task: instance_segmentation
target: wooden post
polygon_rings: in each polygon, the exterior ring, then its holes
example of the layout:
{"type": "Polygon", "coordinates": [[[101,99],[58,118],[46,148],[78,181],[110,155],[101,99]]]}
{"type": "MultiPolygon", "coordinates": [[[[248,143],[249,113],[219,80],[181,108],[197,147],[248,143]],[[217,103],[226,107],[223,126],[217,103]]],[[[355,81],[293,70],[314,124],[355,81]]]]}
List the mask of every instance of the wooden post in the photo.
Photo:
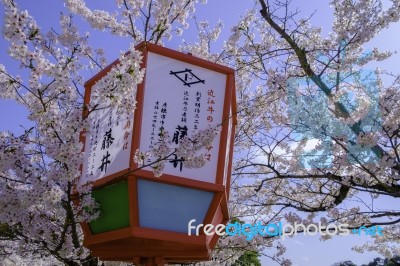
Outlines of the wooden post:
{"type": "Polygon", "coordinates": [[[161,257],[157,257],[156,256],[155,261],[157,265],[158,266],[163,266],[168,263],[167,262],[165,259],[166,258],[161,257]]]}
{"type": "Polygon", "coordinates": [[[154,257],[150,257],[152,258],[145,258],[145,266],[157,266],[156,261],[154,257]]]}
{"type": "Polygon", "coordinates": [[[163,257],[134,257],[132,261],[135,265],[136,266],[163,266],[168,263],[166,261],[163,257]]]}

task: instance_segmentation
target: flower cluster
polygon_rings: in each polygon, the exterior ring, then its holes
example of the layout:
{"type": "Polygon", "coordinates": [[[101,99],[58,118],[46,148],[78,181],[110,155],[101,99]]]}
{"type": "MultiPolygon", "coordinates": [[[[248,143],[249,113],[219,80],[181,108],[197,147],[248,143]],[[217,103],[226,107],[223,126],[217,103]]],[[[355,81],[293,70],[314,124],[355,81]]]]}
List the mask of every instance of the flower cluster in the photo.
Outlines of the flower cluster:
{"type": "Polygon", "coordinates": [[[135,109],[136,103],[135,98],[137,85],[142,82],[145,70],[140,68],[142,57],[141,53],[132,45],[130,50],[127,52],[122,52],[117,65],[113,66],[109,72],[95,84],[96,89],[92,95],[90,109],[96,108],[99,109],[107,107],[117,108],[123,112],[128,113],[135,109]],[[105,103],[109,106],[104,106],[105,103]]]}
{"type": "Polygon", "coordinates": [[[210,146],[213,142],[215,138],[219,133],[219,126],[213,126],[193,133],[190,137],[186,136],[180,140],[179,144],[172,143],[172,139],[168,131],[163,131],[160,135],[160,141],[150,150],[145,152],[137,150],[135,153],[134,160],[138,165],[140,167],[147,166],[151,166],[156,177],[158,177],[162,175],[165,168],[165,163],[174,155],[183,159],[183,166],[187,168],[199,168],[204,166],[207,161],[205,151],[204,149],[210,146]],[[146,162],[150,162],[147,165],[146,162]]]}

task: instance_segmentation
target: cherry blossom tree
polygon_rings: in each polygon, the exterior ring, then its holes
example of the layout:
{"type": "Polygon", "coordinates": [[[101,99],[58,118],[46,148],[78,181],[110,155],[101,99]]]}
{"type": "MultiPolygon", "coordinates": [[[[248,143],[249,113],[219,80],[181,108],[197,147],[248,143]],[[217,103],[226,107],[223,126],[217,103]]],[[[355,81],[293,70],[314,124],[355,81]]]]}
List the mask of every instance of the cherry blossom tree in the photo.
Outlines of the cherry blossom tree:
{"type": "Polygon", "coordinates": [[[290,1],[269,1],[259,0],[258,10],[250,10],[233,30],[233,34],[226,44],[224,56],[234,64],[240,78],[238,92],[242,107],[236,145],[238,149],[234,175],[238,178],[235,192],[235,206],[247,210],[242,215],[252,215],[267,221],[282,220],[307,224],[320,222],[325,226],[330,223],[346,223],[351,229],[363,226],[383,225],[385,229],[383,236],[375,236],[374,241],[356,248],[359,252],[374,249],[389,258],[399,253],[399,209],[387,202],[397,202],[399,195],[399,139],[398,100],[399,76],[379,69],[367,70],[369,62],[380,61],[390,57],[392,53],[375,48],[368,52],[363,47],[381,31],[399,20],[400,2],[392,0],[390,6],[384,10],[381,1],[330,1],[334,16],[331,33],[323,37],[320,27],[312,25],[310,19],[299,17],[298,10],[290,6],[290,1]]]}
{"type": "MultiPolygon", "coordinates": [[[[365,71],[369,63],[389,58],[392,53],[378,50],[365,51],[364,46],[381,31],[399,20],[400,0],[391,0],[390,7],[384,10],[380,0],[334,0],[330,1],[334,18],[331,33],[324,37],[319,26],[312,24],[309,17],[304,18],[289,1],[258,0],[253,8],[242,15],[219,51],[215,52],[214,43],[219,37],[223,24],[219,21],[214,27],[203,21],[197,21],[198,41],[184,43],[179,49],[235,69],[239,122],[235,139],[235,156],[230,207],[231,216],[241,220],[267,223],[280,221],[309,223],[347,223],[351,227],[385,225],[384,236],[375,236],[375,242],[358,247],[357,251],[375,249],[388,258],[398,253],[400,211],[394,205],[384,206],[387,201],[395,202],[400,195],[399,118],[399,76],[379,69],[365,71]]],[[[88,45],[89,35],[81,34],[74,22],[74,17],[81,17],[95,30],[131,39],[130,53],[121,52],[119,65],[112,69],[99,84],[98,102],[111,102],[112,107],[125,111],[135,104],[134,93],[144,74],[140,69],[141,53],[134,48],[141,40],[162,45],[174,36],[181,36],[195,10],[198,0],[161,1],[147,0],[116,0],[115,11],[89,9],[84,0],[64,0],[68,13],[60,15],[60,26],[44,33],[29,13],[20,9],[15,0],[2,0],[4,11],[3,36],[10,44],[9,55],[20,63],[22,74],[10,73],[4,65],[0,65],[0,98],[17,101],[28,109],[33,126],[19,136],[9,132],[0,132],[0,237],[0,250],[5,262],[11,264],[28,264],[41,261],[45,264],[98,265],[102,263],[82,246],[83,235],[78,222],[97,218],[99,213],[88,212],[97,205],[90,196],[90,186],[77,187],[83,197],[79,206],[74,205],[74,185],[79,178],[82,159],[82,144],[79,140],[80,133],[88,128],[90,115],[104,107],[98,104],[83,105],[83,84],[85,71],[103,69],[107,64],[105,52],[88,45]]],[[[231,265],[247,250],[263,254],[265,248],[275,248],[276,254],[268,256],[282,265],[292,265],[282,255],[286,249],[276,238],[256,236],[250,241],[242,237],[221,237],[211,262],[199,263],[205,265],[231,265]]],[[[174,150],[185,156],[188,167],[202,167],[206,160],[197,152],[212,141],[217,129],[212,128],[197,133],[190,138],[201,141],[195,145],[188,140],[174,150]]],[[[148,156],[152,158],[155,175],[162,175],[163,161],[173,150],[166,134],[164,140],[153,151],[138,151],[135,160],[140,164],[148,156]]]]}
{"type": "MultiPolygon", "coordinates": [[[[0,68],[1,98],[12,99],[26,107],[30,113],[28,118],[34,126],[26,130],[24,134],[17,136],[10,132],[1,132],[0,157],[1,195],[1,253],[8,263],[20,264],[43,260],[45,264],[86,265],[95,265],[99,263],[82,245],[83,238],[79,222],[96,218],[99,214],[86,211],[97,205],[90,195],[90,186],[79,186],[75,188],[82,196],[79,206],[73,205],[76,198],[74,188],[80,175],[82,144],[79,139],[80,134],[89,128],[89,117],[96,111],[109,106],[98,104],[83,105],[83,73],[89,69],[103,69],[107,63],[102,49],[94,49],[87,44],[89,36],[80,34],[72,19],[73,13],[83,17],[94,29],[103,30],[118,36],[131,36],[132,44],[128,53],[122,52],[118,63],[98,84],[98,103],[106,103],[122,111],[127,111],[128,106],[135,106],[135,87],[142,81],[144,70],[140,70],[141,53],[134,48],[137,43],[143,40],[159,44],[173,34],[179,34],[188,25],[186,20],[193,11],[197,1],[117,1],[116,8],[120,10],[119,16],[105,11],[91,10],[85,6],[84,1],[64,1],[71,14],[61,14],[59,30],[55,27],[49,32],[43,32],[28,12],[20,9],[16,1],[6,0],[2,2],[4,10],[4,22],[3,35],[10,45],[9,55],[20,63],[23,75],[9,73],[3,64],[0,68]],[[144,23],[140,26],[135,26],[140,22],[144,23]]],[[[193,136],[197,140],[195,145],[185,140],[181,147],[176,148],[176,153],[182,153],[190,147],[185,153],[187,167],[201,167],[205,162],[204,157],[194,153],[214,139],[215,129],[206,129],[193,136]]],[[[170,143],[166,141],[147,154],[154,157],[154,168],[156,176],[161,174],[163,161],[171,151],[170,143]]],[[[139,152],[136,161],[144,160],[139,152]]]]}

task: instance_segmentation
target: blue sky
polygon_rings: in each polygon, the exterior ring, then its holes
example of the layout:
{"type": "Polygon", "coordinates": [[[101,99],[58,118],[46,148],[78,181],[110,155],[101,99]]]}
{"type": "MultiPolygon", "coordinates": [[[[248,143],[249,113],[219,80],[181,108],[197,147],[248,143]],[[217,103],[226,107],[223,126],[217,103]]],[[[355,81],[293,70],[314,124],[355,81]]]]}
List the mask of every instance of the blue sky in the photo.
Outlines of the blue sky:
{"type": "MultiPolygon", "coordinates": [[[[283,241],[287,248],[286,257],[291,258],[297,266],[327,266],[342,260],[351,260],[358,264],[366,263],[379,254],[369,253],[361,254],[351,251],[351,247],[355,244],[361,244],[370,238],[365,236],[358,236],[336,237],[330,241],[321,242],[318,236],[299,236],[283,241]]],[[[208,5],[198,5],[196,16],[198,20],[209,20],[212,26],[219,18],[224,22],[224,27],[219,44],[229,35],[229,31],[241,13],[254,6],[254,1],[232,0],[209,0],[208,5]]],[[[21,6],[27,9],[36,19],[39,25],[46,31],[53,25],[58,28],[59,11],[63,9],[63,4],[61,0],[37,0],[35,1],[21,1],[21,6]]],[[[10,130],[18,134],[23,131],[22,125],[29,128],[29,122],[26,118],[28,112],[22,107],[10,101],[0,100],[0,131],[10,130]]],[[[330,25],[332,17],[328,1],[306,1],[294,0],[293,5],[298,5],[302,15],[307,16],[316,10],[312,22],[323,27],[323,34],[327,34],[330,30],[330,25]]],[[[111,37],[107,34],[97,31],[91,31],[91,41],[95,46],[104,48],[109,62],[118,57],[121,50],[128,49],[129,39],[111,37]]],[[[399,36],[400,30],[400,25],[396,25],[383,31],[366,49],[376,46],[393,51],[399,49],[398,42],[393,41],[393,36],[399,36]]],[[[10,73],[14,74],[19,72],[18,64],[7,56],[8,44],[4,39],[0,39],[0,63],[4,64],[10,73]]],[[[391,70],[396,73],[400,67],[399,55],[395,57],[371,66],[391,70]]],[[[181,43],[181,39],[175,38],[165,45],[170,48],[177,48],[181,43]]],[[[184,38],[193,40],[196,30],[192,24],[184,38]]],[[[279,265],[263,257],[263,264],[272,266],[279,265]]],[[[84,23],[80,22],[80,26],[85,30],[90,30],[84,23]]],[[[94,3],[96,1],[92,0],[88,2],[94,3]]]]}

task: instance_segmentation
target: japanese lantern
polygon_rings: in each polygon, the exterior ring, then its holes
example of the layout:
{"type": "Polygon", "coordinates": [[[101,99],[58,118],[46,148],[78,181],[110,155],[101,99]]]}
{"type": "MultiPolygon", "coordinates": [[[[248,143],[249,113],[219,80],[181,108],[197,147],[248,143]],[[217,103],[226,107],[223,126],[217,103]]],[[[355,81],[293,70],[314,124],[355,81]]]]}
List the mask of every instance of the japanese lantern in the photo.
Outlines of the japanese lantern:
{"type": "MultiPolygon", "coordinates": [[[[111,108],[104,108],[90,114],[91,127],[84,136],[85,154],[80,182],[93,184],[92,196],[99,204],[101,213],[99,218],[90,222],[81,224],[84,234],[84,245],[91,250],[93,255],[103,260],[128,261],[139,264],[143,259],[152,260],[157,263],[207,260],[219,237],[216,233],[210,237],[202,231],[197,235],[188,233],[188,222],[193,219],[202,224],[226,224],[229,218],[228,205],[234,136],[236,121],[236,105],[233,69],[186,54],[148,43],[141,43],[137,47],[143,54],[142,66],[145,70],[144,81],[137,87],[136,102],[136,109],[127,115],[122,115],[111,108]],[[143,162],[151,166],[139,169],[133,158],[136,150],[145,151],[152,149],[159,140],[159,132],[170,131],[171,142],[176,146],[186,136],[203,129],[221,124],[221,129],[211,145],[202,151],[207,157],[207,163],[202,168],[186,168],[182,157],[172,154],[166,161],[165,169],[160,177],[154,177],[150,161],[143,162]]],[[[97,90],[96,84],[119,62],[116,61],[85,83],[85,104],[91,103],[92,96],[97,90]]]]}

